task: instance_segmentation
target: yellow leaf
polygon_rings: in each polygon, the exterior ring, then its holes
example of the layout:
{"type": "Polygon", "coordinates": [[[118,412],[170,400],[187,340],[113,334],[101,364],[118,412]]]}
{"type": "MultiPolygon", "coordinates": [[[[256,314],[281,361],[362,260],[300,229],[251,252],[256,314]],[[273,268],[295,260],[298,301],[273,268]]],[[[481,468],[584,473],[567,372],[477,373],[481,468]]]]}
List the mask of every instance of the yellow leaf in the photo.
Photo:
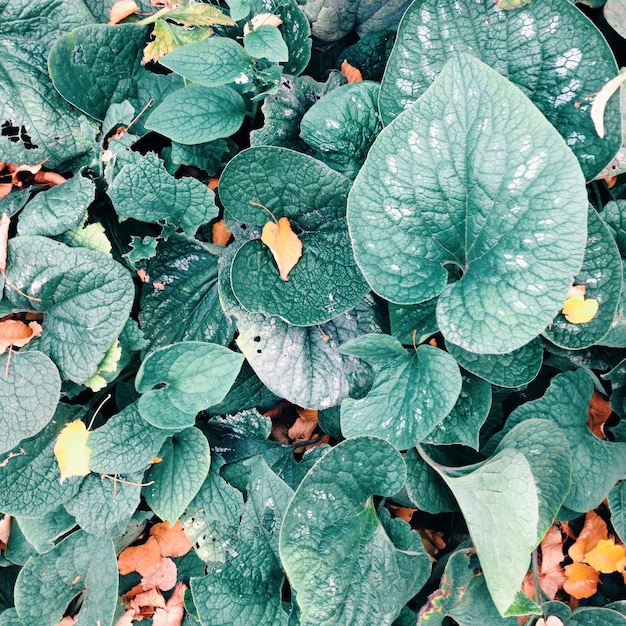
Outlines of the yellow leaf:
{"type": "Polygon", "coordinates": [[[586,298],[579,292],[568,297],[562,309],[562,313],[569,322],[575,324],[582,324],[591,321],[597,313],[599,306],[598,300],[591,298],[586,298]]]}
{"type": "Polygon", "coordinates": [[[608,102],[611,97],[626,80],[626,72],[625,72],[608,81],[596,95],[591,108],[591,118],[594,124],[597,133],[600,138],[604,138],[605,134],[604,117],[605,109],[608,102]]]}
{"type": "Polygon", "coordinates": [[[60,482],[62,483],[68,478],[76,476],[85,476],[91,472],[90,465],[91,448],[87,447],[87,441],[90,434],[85,425],[81,420],[75,420],[64,427],[57,438],[54,448],[54,454],[57,460],[61,474],[60,482]]]}
{"type": "Polygon", "coordinates": [[[302,243],[298,237],[291,228],[289,220],[285,217],[281,217],[278,223],[272,222],[267,222],[263,228],[261,240],[271,251],[278,267],[281,279],[287,282],[289,273],[297,263],[302,254],[302,243]]]}
{"type": "Polygon", "coordinates": [[[585,554],[584,561],[593,568],[602,573],[622,572],[626,564],[626,551],[623,545],[615,545],[614,539],[606,539],[598,542],[595,548],[585,554]]]}
{"type": "Polygon", "coordinates": [[[567,579],[563,586],[564,590],[576,599],[581,599],[588,598],[595,594],[600,581],[599,574],[596,570],[588,565],[581,563],[572,563],[564,568],[567,579]]]}

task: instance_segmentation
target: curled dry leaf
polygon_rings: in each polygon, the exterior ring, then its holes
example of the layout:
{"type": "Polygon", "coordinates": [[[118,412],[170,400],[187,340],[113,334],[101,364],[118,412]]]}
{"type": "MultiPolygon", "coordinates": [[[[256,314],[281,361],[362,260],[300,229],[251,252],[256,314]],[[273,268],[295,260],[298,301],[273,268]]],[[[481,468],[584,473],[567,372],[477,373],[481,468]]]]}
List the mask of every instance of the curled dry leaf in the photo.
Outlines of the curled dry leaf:
{"type": "Polygon", "coordinates": [[[608,81],[596,95],[591,108],[591,118],[597,133],[600,138],[604,138],[605,134],[604,115],[607,104],[612,95],[615,93],[626,80],[626,71],[608,81]]]}
{"type": "Polygon", "coordinates": [[[167,591],[175,586],[177,577],[177,569],[176,565],[172,559],[168,557],[162,557],[159,563],[143,576],[141,583],[144,590],[157,588],[163,591],[167,591]]]}
{"type": "Polygon", "coordinates": [[[165,608],[165,601],[161,593],[155,588],[136,595],[130,602],[130,606],[137,614],[141,614],[145,616],[149,616],[153,614],[155,608],[165,608]],[[145,607],[149,607],[149,611],[141,611],[145,607]]]}
{"type": "Polygon", "coordinates": [[[599,438],[605,440],[607,439],[604,429],[604,425],[609,418],[612,412],[610,402],[597,391],[594,390],[590,402],[588,409],[588,425],[591,431],[599,438]]]}
{"type": "Polygon", "coordinates": [[[138,5],[132,0],[119,0],[111,7],[109,24],[116,24],[139,10],[138,5]]]}
{"type": "Polygon", "coordinates": [[[60,481],[62,483],[68,478],[76,476],[85,476],[91,472],[90,463],[91,449],[87,445],[87,441],[90,434],[85,425],[80,419],[72,421],[64,427],[58,435],[53,451],[58,463],[61,474],[60,481]]]}
{"type": "Polygon", "coordinates": [[[563,587],[566,592],[578,600],[588,598],[595,594],[600,580],[599,573],[592,567],[584,563],[574,563],[564,567],[567,579],[564,584],[563,587]]]}
{"type": "Polygon", "coordinates": [[[602,540],[608,539],[608,529],[606,524],[598,514],[594,511],[587,512],[584,525],[575,543],[568,549],[568,554],[573,561],[579,563],[583,561],[586,553],[590,551],[602,540]]]}
{"type": "Polygon", "coordinates": [[[340,69],[341,73],[347,78],[348,83],[360,82],[363,80],[362,75],[359,69],[353,66],[346,60],[344,60],[341,65],[340,69]]]}
{"type": "Polygon", "coordinates": [[[565,557],[563,550],[563,536],[561,531],[555,524],[548,530],[541,543],[541,563],[539,573],[539,585],[544,592],[551,600],[555,599],[558,591],[562,589],[567,577],[561,564],[565,557]]]}
{"type": "Polygon", "coordinates": [[[137,546],[130,546],[121,552],[118,558],[118,568],[121,575],[125,575],[135,571],[141,574],[142,576],[147,574],[160,564],[162,556],[160,550],[157,540],[151,536],[145,543],[137,546]]]}
{"type": "Polygon", "coordinates": [[[156,540],[162,557],[179,557],[188,553],[192,548],[192,544],[188,538],[179,519],[172,527],[167,521],[156,524],[150,529],[150,535],[156,540]]]}
{"type": "Polygon", "coordinates": [[[0,550],[6,550],[10,534],[12,519],[11,515],[5,515],[0,521],[0,550]]]}
{"type": "Polygon", "coordinates": [[[249,23],[245,23],[243,31],[245,36],[248,33],[255,30],[261,26],[268,25],[278,27],[283,23],[282,19],[277,15],[270,13],[263,13],[253,16],[249,23]]]}
{"type": "Polygon", "coordinates": [[[155,611],[152,622],[153,626],[181,626],[184,615],[184,595],[187,588],[184,583],[179,582],[174,591],[168,600],[164,609],[158,607],[155,611]]]}
{"type": "Polygon", "coordinates": [[[537,621],[535,626],[565,626],[561,619],[556,616],[549,616],[547,619],[541,618],[537,621]]]}
{"type": "Polygon", "coordinates": [[[224,219],[222,219],[212,225],[212,241],[215,245],[226,246],[231,238],[232,234],[231,232],[227,230],[224,219]]]}
{"type": "Polygon", "coordinates": [[[42,327],[37,321],[32,321],[27,324],[23,321],[11,319],[8,319],[0,322],[0,354],[4,353],[8,347],[22,347],[26,345],[34,338],[42,335],[42,327]]]}
{"type": "Polygon", "coordinates": [[[610,539],[600,540],[594,548],[585,554],[584,561],[596,570],[601,573],[623,572],[626,566],[626,551],[623,545],[616,545],[614,539],[610,539]]]}
{"type": "Polygon", "coordinates": [[[273,222],[266,223],[262,231],[261,241],[270,249],[272,253],[279,270],[280,276],[283,281],[287,281],[289,272],[294,268],[302,255],[302,243],[298,237],[293,231],[287,217],[281,217],[277,223],[273,222]]]}

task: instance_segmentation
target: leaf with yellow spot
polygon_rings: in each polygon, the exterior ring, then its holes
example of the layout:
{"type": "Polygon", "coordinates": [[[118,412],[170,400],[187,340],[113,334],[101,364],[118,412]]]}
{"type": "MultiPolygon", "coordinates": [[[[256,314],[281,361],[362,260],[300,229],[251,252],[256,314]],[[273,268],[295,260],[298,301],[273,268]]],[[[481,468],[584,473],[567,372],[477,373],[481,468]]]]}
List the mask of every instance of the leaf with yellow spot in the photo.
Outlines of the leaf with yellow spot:
{"type": "Polygon", "coordinates": [[[575,324],[583,324],[592,320],[598,312],[599,304],[597,300],[593,298],[585,298],[585,285],[575,285],[570,288],[567,299],[562,309],[562,313],[569,322],[575,324]]]}
{"type": "Polygon", "coordinates": [[[85,425],[81,420],[75,420],[64,427],[57,438],[54,448],[54,454],[57,460],[61,474],[60,482],[62,483],[68,478],[76,476],[85,476],[91,472],[90,465],[90,459],[92,450],[87,445],[87,441],[90,434],[85,425]]]}
{"type": "Polygon", "coordinates": [[[298,237],[293,231],[287,217],[282,217],[276,222],[267,222],[263,228],[261,240],[271,251],[278,267],[281,279],[287,282],[289,272],[295,267],[302,254],[302,243],[298,237]]]}
{"type": "Polygon", "coordinates": [[[584,561],[589,565],[599,572],[603,573],[622,572],[626,564],[626,551],[623,545],[616,545],[614,539],[606,539],[599,541],[593,549],[585,554],[584,561]]]}

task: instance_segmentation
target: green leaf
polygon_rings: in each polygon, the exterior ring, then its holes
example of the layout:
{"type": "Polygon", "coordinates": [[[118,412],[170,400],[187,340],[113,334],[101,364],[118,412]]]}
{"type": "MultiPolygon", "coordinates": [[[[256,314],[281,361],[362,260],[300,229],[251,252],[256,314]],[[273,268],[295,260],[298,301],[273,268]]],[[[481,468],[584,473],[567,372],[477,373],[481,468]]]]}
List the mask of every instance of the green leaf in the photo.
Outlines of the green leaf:
{"type": "Polygon", "coordinates": [[[23,624],[14,608],[10,608],[0,614],[0,626],[23,626],[23,624]]]}
{"type": "Polygon", "coordinates": [[[478,451],[480,429],[487,419],[491,406],[492,398],[491,385],[484,380],[469,374],[462,374],[462,387],[456,403],[450,412],[425,440],[426,443],[437,445],[448,445],[461,444],[478,451]]]}
{"type": "Polygon", "coordinates": [[[191,584],[193,598],[201,623],[205,624],[229,626],[243,626],[254,623],[260,626],[287,626],[287,616],[283,611],[281,593],[284,576],[278,553],[278,538],[284,512],[293,492],[283,481],[276,476],[262,459],[257,457],[252,461],[248,491],[249,496],[242,515],[237,552],[222,566],[212,567],[206,577],[192,579],[191,584]]]}
{"type": "Polygon", "coordinates": [[[77,622],[78,626],[112,623],[117,603],[118,581],[117,562],[112,540],[94,537],[80,531],[71,535],[46,554],[31,558],[22,569],[16,582],[15,599],[17,612],[23,623],[45,626],[55,626],[61,620],[68,605],[75,596],[84,594],[77,622]]]}
{"type": "Polygon", "coordinates": [[[536,542],[537,546],[554,521],[571,487],[572,459],[568,442],[562,430],[555,426],[553,422],[543,419],[529,419],[520,423],[503,438],[496,450],[496,454],[502,449],[512,449],[523,453],[529,463],[537,488],[539,507],[539,519],[536,542]]]}
{"type": "Polygon", "coordinates": [[[404,462],[398,452],[387,442],[370,436],[346,440],[328,451],[312,468],[299,486],[284,516],[280,537],[280,556],[301,610],[303,624],[391,624],[406,603],[427,580],[430,570],[430,559],[423,550],[419,537],[401,520],[393,520],[386,531],[376,514],[371,499],[373,494],[392,495],[402,488],[406,474],[404,462]]]}
{"type": "Polygon", "coordinates": [[[231,280],[234,295],[247,310],[280,317],[292,324],[306,326],[324,323],[357,305],[369,289],[356,265],[349,242],[345,214],[346,199],[350,184],[348,179],[311,157],[282,148],[260,147],[243,151],[230,161],[220,178],[220,198],[229,216],[247,224],[263,225],[272,219],[266,210],[249,203],[253,202],[266,206],[276,219],[286,216],[303,244],[302,256],[285,281],[281,279],[270,249],[257,236],[244,244],[238,251],[232,263],[231,280]]]}
{"type": "Polygon", "coordinates": [[[454,495],[461,509],[480,560],[487,586],[493,601],[500,614],[504,614],[513,602],[529,566],[531,553],[537,542],[538,508],[538,497],[531,467],[524,454],[512,448],[505,448],[472,471],[460,476],[448,476],[445,468],[432,464],[454,495]],[[507,537],[506,543],[502,541],[501,537],[507,537]]]}
{"type": "Polygon", "coordinates": [[[158,132],[174,141],[188,145],[199,144],[230,136],[238,130],[244,119],[246,111],[246,105],[241,95],[231,87],[225,86],[211,88],[196,84],[178,90],[167,96],[164,100],[150,115],[145,125],[147,129],[158,132]]]}
{"type": "Polygon", "coordinates": [[[222,563],[235,554],[241,514],[244,506],[242,493],[221,477],[220,470],[224,464],[224,459],[213,451],[211,458],[209,473],[200,489],[180,519],[184,529],[200,559],[208,563],[213,562],[222,563]]]}
{"type": "Polygon", "coordinates": [[[622,38],[626,38],[626,3],[622,0],[606,0],[606,4],[604,6],[603,14],[604,18],[607,22],[622,38]]]}
{"type": "Polygon", "coordinates": [[[511,388],[523,386],[534,380],[540,370],[543,360],[543,345],[540,338],[536,338],[527,344],[507,354],[493,355],[477,354],[469,352],[451,343],[447,343],[446,347],[450,353],[462,367],[492,384],[497,386],[511,388]]]}
{"type": "Polygon", "coordinates": [[[78,174],[66,182],[60,185],[39,193],[24,207],[19,216],[18,233],[28,235],[43,235],[54,236],[79,226],[88,206],[93,202],[95,195],[95,186],[93,181],[78,174]]]}
{"type": "Polygon", "coordinates": [[[161,64],[190,81],[210,87],[216,87],[234,82],[244,84],[250,81],[248,74],[252,72],[253,62],[250,56],[239,43],[232,39],[224,37],[211,37],[200,42],[187,45],[177,48],[160,59],[161,64]]]}
{"type": "Polygon", "coordinates": [[[136,401],[109,419],[106,423],[90,433],[88,444],[91,450],[90,466],[93,472],[112,475],[136,473],[144,471],[158,453],[168,436],[168,432],[160,428],[156,428],[142,419],[136,401]]]}
{"type": "Polygon", "coordinates": [[[542,604],[543,613],[546,619],[553,615],[559,618],[565,626],[624,626],[626,623],[626,618],[618,612],[607,607],[603,608],[582,607],[572,611],[568,606],[561,602],[553,601],[542,604]]]}
{"type": "Polygon", "coordinates": [[[583,324],[570,323],[560,312],[555,318],[545,334],[550,341],[561,347],[576,350],[588,347],[599,342],[608,332],[615,317],[622,289],[623,271],[619,250],[608,228],[591,204],[588,210],[588,236],[582,268],[574,279],[573,284],[583,285],[586,289],[584,298],[595,298],[599,305],[598,312],[592,320],[583,324]]]}
{"type": "Polygon", "coordinates": [[[122,219],[130,217],[145,222],[156,222],[161,220],[181,228],[190,236],[194,235],[201,224],[207,223],[217,216],[218,210],[214,201],[214,192],[195,178],[185,177],[176,179],[166,171],[160,159],[153,153],[148,153],[138,163],[125,165],[120,171],[109,188],[108,193],[118,214],[122,219]]]}
{"type": "Polygon", "coordinates": [[[0,446],[0,454],[7,452],[19,444],[21,440],[31,437],[41,431],[52,420],[61,390],[61,381],[58,370],[52,361],[44,353],[34,350],[12,354],[10,363],[8,362],[9,354],[0,355],[0,390],[0,426],[3,436],[0,446]]]}
{"type": "Polygon", "coordinates": [[[186,4],[176,5],[170,10],[166,14],[167,19],[175,21],[187,26],[207,26],[220,25],[235,26],[233,20],[225,14],[218,8],[213,6],[208,6],[202,3],[190,3],[186,4]]]}
{"type": "Polygon", "coordinates": [[[141,496],[141,487],[140,483],[143,473],[132,475],[126,475],[120,480],[112,476],[100,476],[96,474],[90,474],[83,479],[78,493],[64,505],[67,511],[74,516],[81,529],[95,536],[115,538],[123,534],[140,502],[141,496]]]}
{"type": "Polygon", "coordinates": [[[173,142],[170,157],[173,163],[181,165],[191,165],[203,170],[210,176],[217,176],[238,149],[236,145],[232,141],[228,141],[221,139],[211,142],[189,146],[173,142]]]}
{"type": "Polygon", "coordinates": [[[154,28],[152,34],[153,39],[145,45],[142,63],[157,62],[165,55],[181,46],[194,44],[207,38],[212,34],[212,30],[208,28],[191,28],[170,22],[163,18],[157,18],[154,24],[154,28]]]}
{"type": "Polygon", "coordinates": [[[351,177],[356,175],[363,163],[372,144],[382,127],[377,110],[379,87],[377,83],[367,81],[350,84],[329,93],[306,112],[301,121],[301,138],[317,151],[322,160],[331,167],[351,177]]]}
{"type": "MultiPolygon", "coordinates": [[[[489,0],[474,2],[464,0],[456,5],[450,0],[441,5],[433,0],[419,0],[412,4],[400,23],[395,46],[389,60],[381,88],[380,108],[383,122],[387,123],[423,94],[451,57],[461,52],[471,53],[511,80],[527,95],[558,130],[577,156],[587,180],[593,179],[611,160],[621,145],[620,111],[618,98],[609,102],[605,116],[607,132],[604,140],[598,137],[590,116],[590,109],[593,99],[588,96],[598,92],[605,83],[618,73],[613,54],[601,33],[573,3],[563,0],[532,2],[522,10],[505,11],[489,0]]],[[[493,115],[499,117],[503,112],[495,107],[493,115]]]]}
{"type": "Polygon", "coordinates": [[[44,553],[50,551],[54,546],[55,540],[66,534],[77,525],[73,516],[68,513],[62,505],[41,517],[34,518],[24,517],[15,518],[26,540],[40,553],[44,553]]]}
{"type": "Polygon", "coordinates": [[[46,166],[53,169],[60,169],[74,159],[91,151],[92,145],[79,128],[84,118],[55,92],[45,69],[38,67],[35,54],[21,53],[5,45],[0,46],[2,60],[0,64],[0,85],[3,95],[0,105],[0,161],[14,164],[35,163],[46,160],[46,166]]]}
{"type": "Polygon", "coordinates": [[[227,0],[227,3],[230,10],[230,16],[233,20],[238,21],[246,18],[249,14],[251,9],[250,4],[250,0],[227,0]]]}
{"type": "Polygon", "coordinates": [[[505,432],[522,421],[533,418],[540,418],[552,421],[562,430],[571,449],[572,465],[572,482],[571,489],[564,502],[565,507],[582,513],[595,508],[606,497],[615,483],[626,474],[626,443],[603,441],[596,437],[588,428],[588,408],[593,390],[593,382],[583,370],[579,369],[557,375],[544,395],[537,400],[524,404],[511,413],[505,425],[505,432]]]}
{"type": "Polygon", "coordinates": [[[180,341],[202,341],[228,345],[236,329],[233,321],[225,316],[220,304],[217,286],[218,260],[215,247],[175,233],[166,240],[159,243],[156,256],[148,262],[147,271],[150,281],[143,286],[141,294],[141,307],[139,318],[147,343],[145,350],[149,351],[180,341]],[[154,283],[164,286],[163,290],[154,288],[154,283]]]}
{"type": "Polygon", "coordinates": [[[616,313],[608,332],[597,342],[602,346],[622,348],[626,346],[626,266],[622,260],[622,287],[616,313]]]}
{"type": "Polygon", "coordinates": [[[258,58],[265,58],[272,62],[286,62],[289,58],[289,51],[278,28],[275,26],[267,24],[263,24],[244,35],[243,44],[246,51],[251,57],[258,58]]]}
{"type": "Polygon", "coordinates": [[[623,541],[626,536],[626,482],[623,480],[611,489],[608,496],[608,502],[611,513],[611,523],[619,538],[623,541]]]}
{"type": "Polygon", "coordinates": [[[445,339],[471,352],[493,354],[510,352],[528,343],[544,329],[560,309],[574,277],[581,267],[586,239],[587,199],[582,173],[576,159],[557,132],[515,86],[476,58],[462,54],[451,59],[431,88],[378,136],[350,192],[347,215],[356,261],[374,290],[388,300],[402,304],[420,303],[438,295],[437,320],[445,339]],[[449,282],[449,272],[463,274],[458,282],[449,282]]]}
{"type": "Polygon", "coordinates": [[[6,283],[4,291],[4,302],[14,310],[27,310],[45,313],[42,335],[35,347],[49,356],[59,368],[62,379],[82,383],[94,374],[107,351],[123,329],[129,314],[134,297],[134,288],[128,272],[119,264],[97,252],[81,248],[72,248],[42,236],[20,236],[10,240],[6,274],[12,284],[30,297],[24,297],[6,283]]]}
{"type": "Polygon", "coordinates": [[[167,440],[159,453],[162,461],[151,466],[144,478],[146,483],[154,483],[143,488],[143,494],[150,508],[163,520],[173,525],[180,517],[199,491],[209,472],[211,457],[208,441],[201,431],[192,427],[177,433],[167,440]]]}
{"type": "Polygon", "coordinates": [[[138,392],[143,394],[138,403],[139,412],[147,422],[159,428],[176,430],[193,425],[198,412],[220,402],[224,397],[234,382],[244,359],[242,355],[216,344],[192,341],[173,344],[154,351],[144,360],[139,369],[135,381],[135,386],[138,392]],[[156,389],[152,387],[165,385],[156,389]]]}
{"type": "Polygon", "coordinates": [[[415,350],[406,351],[397,340],[389,336],[380,334],[368,334],[340,346],[341,353],[363,359],[373,367],[375,377],[373,385],[367,396],[361,399],[345,398],[341,405],[341,431],[346,438],[362,435],[374,435],[386,440],[399,449],[404,450],[420,444],[450,412],[454,406],[461,391],[462,379],[458,366],[449,354],[429,345],[421,345],[415,350]]]}
{"type": "Polygon", "coordinates": [[[429,336],[435,334],[439,330],[436,318],[436,312],[437,298],[434,298],[418,305],[399,305],[391,303],[388,304],[390,327],[391,325],[391,334],[395,337],[403,344],[407,345],[423,343],[429,336]]]}
{"type": "Polygon", "coordinates": [[[494,604],[486,585],[484,576],[476,571],[476,559],[472,555],[472,551],[467,549],[459,549],[453,553],[448,560],[438,590],[429,597],[429,601],[420,612],[420,626],[441,626],[445,617],[449,617],[461,624],[484,624],[490,626],[515,626],[519,623],[515,617],[505,618],[500,616],[494,604]]]}
{"type": "Polygon", "coordinates": [[[63,404],[58,404],[54,417],[44,429],[33,437],[24,440],[8,454],[3,456],[0,466],[0,511],[18,517],[41,517],[54,510],[77,493],[81,480],[76,478],[70,478],[61,485],[58,464],[53,454],[53,448],[57,437],[64,426],[76,417],[76,412],[63,404]]]}
{"type": "Polygon", "coordinates": [[[112,25],[94,24],[78,28],[60,38],[52,48],[49,58],[49,73],[55,88],[69,102],[85,113],[99,120],[103,120],[110,105],[131,99],[138,95],[137,80],[141,72],[146,72],[140,64],[147,28],[134,24],[124,24],[112,25]]]}

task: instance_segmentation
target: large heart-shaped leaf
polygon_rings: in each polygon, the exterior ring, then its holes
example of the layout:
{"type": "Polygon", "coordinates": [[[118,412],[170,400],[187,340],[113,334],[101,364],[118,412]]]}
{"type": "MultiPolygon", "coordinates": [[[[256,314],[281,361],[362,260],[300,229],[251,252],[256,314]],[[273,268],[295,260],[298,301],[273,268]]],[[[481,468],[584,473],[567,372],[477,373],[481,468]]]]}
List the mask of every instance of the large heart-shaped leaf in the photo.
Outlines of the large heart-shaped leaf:
{"type": "Polygon", "coordinates": [[[134,288],[129,274],[121,265],[98,252],[82,248],[73,248],[41,236],[19,236],[9,241],[9,260],[6,272],[11,282],[21,293],[12,288],[7,282],[4,292],[4,304],[15,310],[27,310],[45,313],[42,335],[36,348],[49,355],[59,368],[62,377],[81,384],[94,374],[108,349],[119,335],[128,318],[134,298],[134,288]],[[27,293],[28,298],[20,294],[27,293]]]}
{"type": "Polygon", "coordinates": [[[617,98],[610,102],[605,113],[607,133],[603,140],[598,136],[590,116],[591,96],[618,72],[613,54],[599,30],[568,0],[549,0],[531,3],[519,10],[505,10],[490,0],[443,0],[418,0],[411,5],[400,25],[395,45],[387,66],[381,89],[380,107],[383,120],[386,124],[425,92],[450,57],[465,51],[479,58],[519,86],[558,130],[577,156],[588,180],[594,178],[611,160],[621,145],[619,102],[617,98]]]}
{"type": "Polygon", "coordinates": [[[277,315],[292,324],[306,326],[324,323],[357,305],[369,289],[356,265],[349,242],[345,215],[347,194],[350,186],[350,180],[307,155],[277,147],[261,147],[245,150],[229,162],[220,179],[220,197],[229,216],[246,224],[262,225],[273,220],[269,212],[251,202],[265,206],[276,220],[286,217],[302,243],[302,255],[286,280],[281,279],[271,251],[260,239],[254,238],[240,248],[232,262],[231,281],[234,295],[247,310],[272,315],[277,315]]]}
{"type": "Polygon", "coordinates": [[[350,192],[347,215],[356,260],[374,291],[396,303],[418,303],[439,295],[436,318],[446,339],[473,353],[509,353],[539,335],[560,309],[573,278],[582,264],[586,239],[587,197],[581,168],[562,138],[528,99],[513,84],[472,56],[460,55],[451,59],[430,89],[378,136],[350,192]]]}
{"type": "Polygon", "coordinates": [[[340,352],[365,360],[372,366],[375,376],[373,385],[367,396],[361,399],[345,398],[341,406],[341,431],[346,438],[361,435],[375,435],[387,440],[398,449],[403,450],[413,447],[422,442],[450,412],[454,406],[461,391],[462,379],[458,366],[452,357],[444,351],[429,345],[421,345],[415,350],[408,351],[394,338],[381,334],[369,334],[341,345],[340,352]]]}
{"type": "Polygon", "coordinates": [[[406,474],[404,461],[395,448],[383,440],[371,437],[361,437],[347,440],[328,451],[312,468],[299,486],[284,516],[280,539],[280,557],[293,588],[302,614],[301,623],[325,625],[336,624],[391,624],[404,605],[427,580],[430,570],[430,560],[422,549],[420,540],[404,521],[397,519],[385,528],[376,514],[372,501],[372,494],[392,495],[402,488],[406,474]]]}

